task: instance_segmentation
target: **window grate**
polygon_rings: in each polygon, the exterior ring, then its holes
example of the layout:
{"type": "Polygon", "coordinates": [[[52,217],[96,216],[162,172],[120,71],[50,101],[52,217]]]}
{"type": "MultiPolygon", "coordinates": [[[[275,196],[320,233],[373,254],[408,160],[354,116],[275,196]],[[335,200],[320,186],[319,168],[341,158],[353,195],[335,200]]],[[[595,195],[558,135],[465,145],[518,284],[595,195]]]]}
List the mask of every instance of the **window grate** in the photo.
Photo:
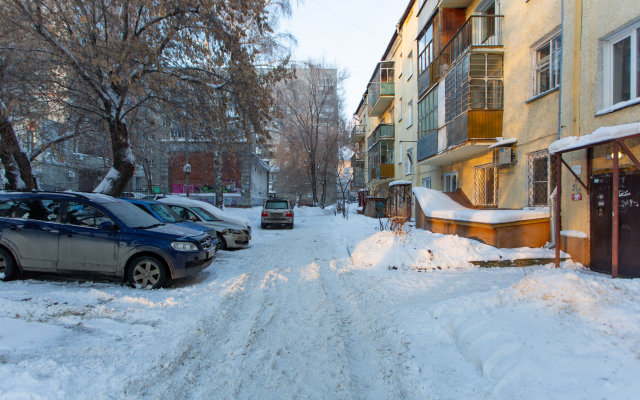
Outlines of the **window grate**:
{"type": "Polygon", "coordinates": [[[474,202],[476,206],[487,207],[497,207],[497,191],[498,187],[497,170],[494,163],[485,164],[474,167],[474,179],[475,183],[474,198],[474,202]]]}

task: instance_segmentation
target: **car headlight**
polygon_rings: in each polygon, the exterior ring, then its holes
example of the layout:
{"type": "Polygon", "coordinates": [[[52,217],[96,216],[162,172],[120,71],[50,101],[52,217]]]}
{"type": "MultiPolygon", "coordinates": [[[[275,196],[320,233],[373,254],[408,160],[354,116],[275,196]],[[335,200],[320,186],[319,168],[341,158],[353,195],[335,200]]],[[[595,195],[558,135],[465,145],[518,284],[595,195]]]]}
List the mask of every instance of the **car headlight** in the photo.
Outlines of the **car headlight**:
{"type": "Polygon", "coordinates": [[[189,242],[172,242],[171,245],[175,250],[182,251],[197,251],[198,249],[197,245],[195,243],[189,242]]]}
{"type": "Polygon", "coordinates": [[[233,234],[243,234],[243,231],[242,230],[230,229],[229,228],[229,232],[233,234]]]}

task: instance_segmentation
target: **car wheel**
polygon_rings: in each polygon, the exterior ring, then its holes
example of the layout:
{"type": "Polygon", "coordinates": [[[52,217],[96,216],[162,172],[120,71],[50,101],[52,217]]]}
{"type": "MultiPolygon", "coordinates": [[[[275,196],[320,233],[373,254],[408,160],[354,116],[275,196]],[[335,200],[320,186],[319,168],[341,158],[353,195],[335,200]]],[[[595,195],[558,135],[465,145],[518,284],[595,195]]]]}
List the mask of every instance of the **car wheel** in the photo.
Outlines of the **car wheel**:
{"type": "Polygon", "coordinates": [[[227,250],[227,243],[226,241],[222,235],[218,236],[220,242],[220,246],[219,248],[223,250],[227,250]]]}
{"type": "Polygon", "coordinates": [[[4,281],[8,281],[14,279],[17,275],[17,268],[13,259],[9,252],[4,249],[0,248],[0,280],[4,281]]]}
{"type": "Polygon", "coordinates": [[[167,272],[165,266],[157,258],[149,256],[144,256],[138,258],[133,261],[131,267],[128,272],[128,280],[131,285],[138,288],[148,288],[155,289],[164,286],[168,280],[167,272]]]}

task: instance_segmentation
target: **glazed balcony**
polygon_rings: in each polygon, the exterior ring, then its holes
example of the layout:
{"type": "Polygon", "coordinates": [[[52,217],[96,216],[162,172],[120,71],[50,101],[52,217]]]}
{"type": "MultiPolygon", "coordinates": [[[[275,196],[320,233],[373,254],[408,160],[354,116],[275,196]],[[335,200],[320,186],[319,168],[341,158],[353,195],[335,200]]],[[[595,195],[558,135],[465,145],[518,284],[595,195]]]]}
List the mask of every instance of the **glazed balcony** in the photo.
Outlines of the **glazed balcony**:
{"type": "Polygon", "coordinates": [[[466,20],[447,44],[443,48],[437,57],[423,70],[419,71],[418,82],[418,90],[421,95],[423,93],[434,85],[443,77],[455,62],[469,51],[476,49],[499,48],[503,47],[503,31],[502,24],[504,17],[499,15],[473,15],[466,20]]]}
{"type": "Polygon", "coordinates": [[[366,132],[366,126],[364,125],[354,125],[351,132],[351,139],[353,143],[357,143],[363,140],[365,136],[366,132]]]}
{"type": "Polygon", "coordinates": [[[394,69],[394,62],[389,61],[379,63],[368,86],[367,95],[367,101],[369,112],[369,116],[380,117],[393,102],[395,94],[394,69]]]}
{"type": "Polygon", "coordinates": [[[364,160],[360,160],[353,162],[352,159],[353,171],[353,178],[351,184],[351,189],[356,189],[364,187],[366,183],[365,178],[365,165],[364,160]]]}
{"type": "Polygon", "coordinates": [[[367,150],[368,161],[369,181],[392,178],[395,176],[394,163],[394,134],[395,132],[393,124],[379,124],[368,139],[368,152],[367,150]]]}
{"type": "Polygon", "coordinates": [[[369,149],[376,144],[379,140],[383,140],[387,139],[393,140],[395,135],[395,129],[394,124],[388,124],[382,123],[384,124],[379,124],[373,132],[369,137],[367,143],[367,148],[369,149]]]}

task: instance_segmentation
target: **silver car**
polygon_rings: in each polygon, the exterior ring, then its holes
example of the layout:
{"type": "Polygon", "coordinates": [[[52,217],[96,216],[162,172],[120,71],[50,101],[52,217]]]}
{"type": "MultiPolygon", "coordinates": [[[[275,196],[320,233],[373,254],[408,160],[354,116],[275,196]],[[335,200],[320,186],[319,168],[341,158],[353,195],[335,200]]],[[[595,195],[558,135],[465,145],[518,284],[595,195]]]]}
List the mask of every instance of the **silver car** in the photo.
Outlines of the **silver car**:
{"type": "Polygon", "coordinates": [[[250,231],[248,227],[221,220],[205,209],[197,205],[186,203],[170,202],[163,198],[163,202],[167,205],[182,218],[191,221],[214,228],[220,241],[220,249],[238,249],[248,247],[251,238],[250,231]]]}
{"type": "Polygon", "coordinates": [[[284,199],[269,199],[264,202],[261,217],[261,227],[265,229],[270,226],[284,226],[290,229],[292,229],[294,225],[294,212],[292,207],[288,200],[284,199]]]}

